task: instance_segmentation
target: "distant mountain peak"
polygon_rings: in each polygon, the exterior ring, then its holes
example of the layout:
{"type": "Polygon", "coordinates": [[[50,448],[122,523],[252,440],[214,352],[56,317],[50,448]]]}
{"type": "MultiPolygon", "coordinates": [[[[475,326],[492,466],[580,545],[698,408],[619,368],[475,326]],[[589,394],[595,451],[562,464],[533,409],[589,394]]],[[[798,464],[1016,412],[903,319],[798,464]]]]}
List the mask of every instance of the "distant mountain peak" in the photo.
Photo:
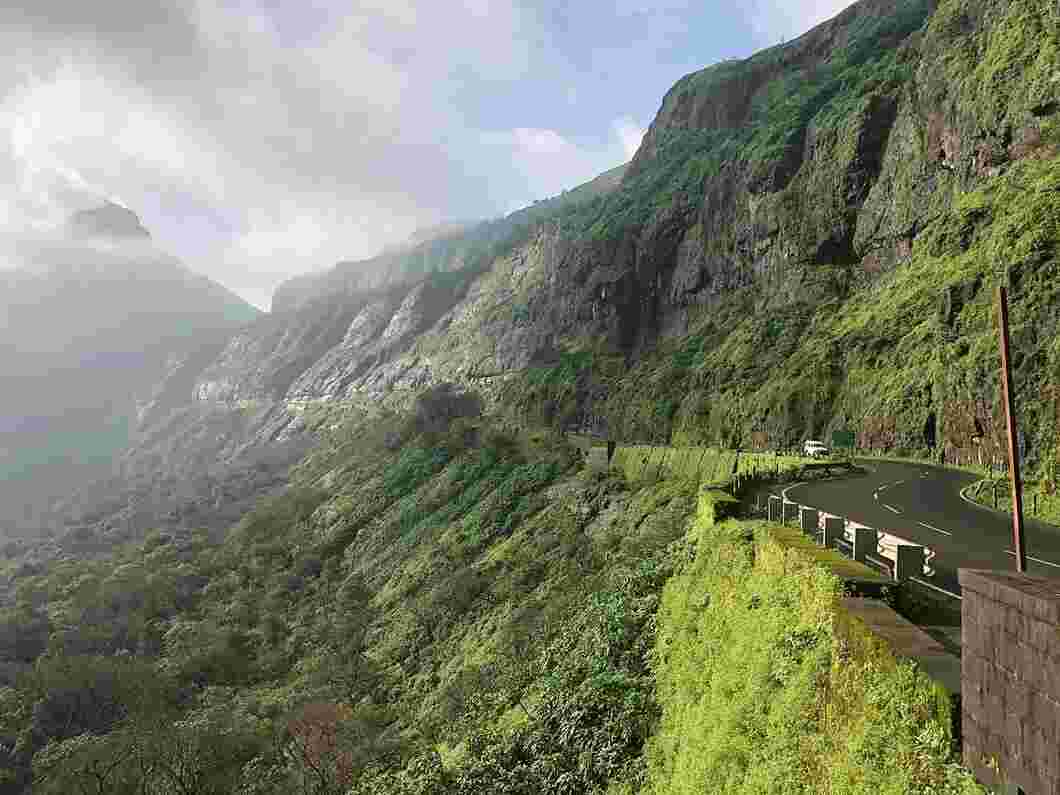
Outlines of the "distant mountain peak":
{"type": "Polygon", "coordinates": [[[68,222],[68,228],[72,235],[78,238],[145,239],[151,238],[149,233],[135,213],[128,209],[111,202],[107,202],[100,207],[78,211],[71,216],[68,222]]]}

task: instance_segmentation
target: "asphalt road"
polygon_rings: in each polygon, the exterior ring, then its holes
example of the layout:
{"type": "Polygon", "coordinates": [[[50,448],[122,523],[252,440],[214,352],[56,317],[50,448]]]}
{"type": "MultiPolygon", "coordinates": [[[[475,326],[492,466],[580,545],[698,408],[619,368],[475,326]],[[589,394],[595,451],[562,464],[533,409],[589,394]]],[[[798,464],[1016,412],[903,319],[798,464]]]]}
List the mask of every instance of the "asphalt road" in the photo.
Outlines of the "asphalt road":
{"type": "MultiPolygon", "coordinates": [[[[935,581],[948,589],[955,589],[957,568],[971,568],[1016,570],[1011,517],[966,501],[959,492],[977,480],[976,476],[967,473],[926,465],[865,460],[857,462],[867,470],[867,474],[836,480],[801,484],[785,490],[790,500],[879,529],[934,550],[935,581]]],[[[1028,573],[1060,579],[1060,528],[1028,519],[1025,523],[1024,541],[1028,558],[1028,573]]]]}

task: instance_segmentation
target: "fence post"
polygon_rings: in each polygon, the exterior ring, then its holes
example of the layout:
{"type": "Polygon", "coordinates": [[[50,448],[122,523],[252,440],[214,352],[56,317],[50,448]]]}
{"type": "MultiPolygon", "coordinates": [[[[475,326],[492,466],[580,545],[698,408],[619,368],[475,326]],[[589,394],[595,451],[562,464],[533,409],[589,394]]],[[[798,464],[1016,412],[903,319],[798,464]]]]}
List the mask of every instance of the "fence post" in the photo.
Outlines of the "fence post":
{"type": "Polygon", "coordinates": [[[878,550],[878,535],[876,530],[872,528],[860,527],[854,529],[853,559],[858,562],[862,563],[866,563],[866,557],[869,553],[876,554],[878,550]]]}
{"type": "Polygon", "coordinates": [[[827,548],[833,548],[838,540],[844,535],[845,523],[843,517],[831,516],[825,517],[824,530],[824,546],[827,548]]]}
{"type": "Polygon", "coordinates": [[[912,576],[922,576],[925,562],[925,551],[923,546],[904,544],[897,545],[894,572],[894,579],[900,582],[908,579],[912,576]]]}

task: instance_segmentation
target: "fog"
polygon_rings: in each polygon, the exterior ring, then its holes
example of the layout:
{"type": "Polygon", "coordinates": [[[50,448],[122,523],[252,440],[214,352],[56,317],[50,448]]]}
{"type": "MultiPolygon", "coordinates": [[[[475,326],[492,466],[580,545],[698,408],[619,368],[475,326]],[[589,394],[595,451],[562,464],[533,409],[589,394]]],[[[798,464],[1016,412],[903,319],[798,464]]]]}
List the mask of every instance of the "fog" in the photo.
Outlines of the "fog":
{"type": "Polygon", "coordinates": [[[6,257],[18,267],[0,276],[0,519],[33,517],[46,501],[112,470],[112,461],[129,442],[139,399],[143,400],[164,372],[168,362],[254,318],[254,310],[224,288],[190,271],[172,256],[158,249],[133,213],[113,204],[75,214],[53,231],[32,230],[7,247],[6,257]]]}

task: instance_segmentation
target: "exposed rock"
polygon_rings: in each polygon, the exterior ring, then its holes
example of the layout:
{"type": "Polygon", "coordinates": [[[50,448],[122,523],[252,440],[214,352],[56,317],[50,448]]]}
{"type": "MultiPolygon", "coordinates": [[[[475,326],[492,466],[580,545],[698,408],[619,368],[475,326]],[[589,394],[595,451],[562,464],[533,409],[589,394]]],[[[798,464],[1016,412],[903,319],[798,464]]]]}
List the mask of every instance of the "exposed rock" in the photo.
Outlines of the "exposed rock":
{"type": "MultiPolygon", "coordinates": [[[[153,469],[187,474],[218,461],[233,472],[245,461],[309,442],[302,411],[320,401],[407,403],[416,391],[443,381],[465,382],[491,399],[500,396],[505,379],[532,367],[552,367],[566,348],[594,349],[631,363],[666,337],[684,335],[694,321],[736,305],[764,315],[747,347],[791,346],[812,322],[801,308],[846,299],[858,286],[879,278],[912,256],[914,240],[965,191],[1026,158],[1053,156],[1057,143],[1048,133],[1057,111],[1057,65],[1037,55],[1035,42],[1056,34],[1037,0],[861,0],[802,37],[744,60],[728,61],[686,76],[668,92],[632,163],[572,192],[495,221],[443,229],[374,258],[289,281],[274,296],[274,313],[230,338],[221,354],[177,361],[144,409],[142,439],[126,460],[127,471],[146,484],[153,469]],[[181,406],[180,393],[194,395],[195,403],[181,406]],[[1027,26],[1022,37],[1008,35],[1016,25],[1027,26]],[[675,139],[688,148],[667,149],[675,139]]],[[[793,398],[753,422],[778,437],[821,421],[801,399],[793,398]]],[[[950,331],[980,285],[951,286],[940,298],[938,321],[950,331]]],[[[676,401],[707,405],[709,394],[746,375],[725,367],[702,375],[701,393],[676,401]]],[[[819,380],[825,393],[842,380],[843,351],[826,350],[819,380]]],[[[603,401],[607,387],[585,377],[571,387],[577,401],[603,401]]],[[[917,384],[908,401],[926,400],[930,385],[917,384]]]]}

